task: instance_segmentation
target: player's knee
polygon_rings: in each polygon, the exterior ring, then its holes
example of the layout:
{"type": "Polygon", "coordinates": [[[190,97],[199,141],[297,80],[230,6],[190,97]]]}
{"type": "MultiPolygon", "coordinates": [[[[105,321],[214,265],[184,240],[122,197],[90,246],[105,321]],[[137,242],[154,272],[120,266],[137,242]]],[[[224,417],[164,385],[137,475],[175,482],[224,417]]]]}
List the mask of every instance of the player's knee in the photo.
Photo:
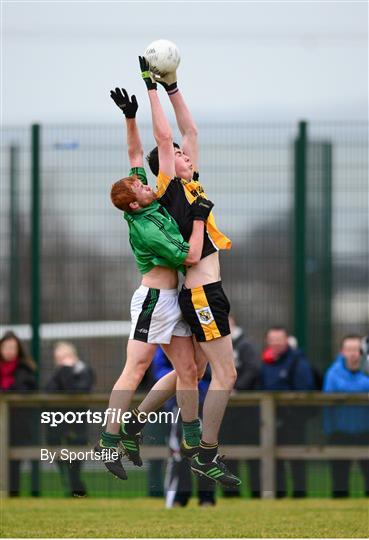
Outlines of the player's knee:
{"type": "Polygon", "coordinates": [[[178,378],[179,378],[181,382],[191,386],[196,385],[198,380],[197,375],[197,370],[196,366],[194,362],[186,362],[177,369],[176,368],[178,378]]]}
{"type": "Polygon", "coordinates": [[[150,359],[144,357],[140,358],[136,358],[133,362],[132,360],[127,361],[126,365],[124,369],[124,372],[129,375],[132,380],[139,383],[142,379],[150,364],[150,359]]]}
{"type": "Polygon", "coordinates": [[[212,377],[220,387],[226,390],[232,390],[235,384],[237,377],[237,372],[234,365],[232,360],[232,362],[226,362],[222,365],[218,365],[212,372],[212,377]]]}
{"type": "Polygon", "coordinates": [[[146,372],[150,364],[150,359],[144,358],[137,360],[135,372],[142,378],[146,372]]]}
{"type": "Polygon", "coordinates": [[[233,389],[235,383],[237,378],[237,372],[233,363],[233,362],[231,363],[233,364],[229,363],[225,366],[223,377],[224,377],[224,382],[228,390],[229,389],[233,389]]]}
{"type": "Polygon", "coordinates": [[[233,389],[237,379],[237,372],[235,367],[233,366],[230,368],[228,381],[230,390],[231,389],[233,389]]]}

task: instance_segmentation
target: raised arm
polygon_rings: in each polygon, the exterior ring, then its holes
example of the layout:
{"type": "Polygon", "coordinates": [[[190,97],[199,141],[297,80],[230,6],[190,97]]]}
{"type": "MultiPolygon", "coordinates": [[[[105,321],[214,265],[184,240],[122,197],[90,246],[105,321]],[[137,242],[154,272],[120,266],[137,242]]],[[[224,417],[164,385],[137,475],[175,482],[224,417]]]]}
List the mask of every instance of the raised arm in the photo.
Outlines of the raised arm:
{"type": "Polygon", "coordinates": [[[143,78],[147,88],[151,108],[153,129],[153,133],[158,147],[159,161],[159,169],[170,178],[175,177],[175,163],[173,141],[171,129],[168,121],[162,108],[157,92],[157,86],[152,77],[147,60],[143,57],[139,57],[142,78],[143,78]]]}
{"type": "Polygon", "coordinates": [[[114,92],[113,89],[110,94],[115,103],[122,111],[125,116],[126,124],[126,130],[128,153],[130,164],[132,168],[137,167],[143,167],[143,150],[135,117],[138,108],[138,104],[135,95],[132,95],[130,100],[127,92],[123,87],[122,89],[116,88],[114,92]]]}
{"type": "Polygon", "coordinates": [[[177,79],[176,72],[168,74],[164,77],[155,76],[155,80],[163,86],[166,90],[173,107],[175,114],[178,127],[182,135],[182,151],[191,159],[194,169],[198,169],[198,132],[197,127],[184,99],[182,94],[177,85],[177,79]]]}
{"type": "Polygon", "coordinates": [[[143,150],[136,121],[134,118],[132,119],[126,119],[126,127],[127,139],[128,153],[130,164],[132,168],[137,167],[143,167],[143,150]]]}

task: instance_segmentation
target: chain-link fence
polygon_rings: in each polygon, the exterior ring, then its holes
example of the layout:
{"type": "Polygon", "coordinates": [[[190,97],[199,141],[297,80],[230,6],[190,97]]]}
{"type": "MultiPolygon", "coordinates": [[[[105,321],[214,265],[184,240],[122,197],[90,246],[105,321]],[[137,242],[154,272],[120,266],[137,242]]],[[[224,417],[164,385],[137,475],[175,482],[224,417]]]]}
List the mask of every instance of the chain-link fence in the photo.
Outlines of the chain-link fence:
{"type": "MultiPolygon", "coordinates": [[[[299,130],[295,124],[212,124],[200,126],[200,175],[208,195],[215,203],[215,213],[218,224],[233,240],[233,250],[221,255],[223,281],[239,324],[244,327],[250,340],[260,346],[266,327],[275,323],[287,325],[293,334],[299,313],[306,310],[306,348],[312,362],[324,369],[340,338],[347,331],[368,332],[368,186],[367,123],[344,123],[308,124],[307,136],[305,224],[305,252],[306,294],[296,313],[295,260],[299,247],[293,215],[296,210],[295,155],[294,142],[299,130]]],[[[40,161],[41,206],[40,279],[40,318],[43,323],[128,320],[130,297],[140,279],[128,243],[126,225],[120,213],[111,205],[109,194],[111,184],[129,170],[123,124],[119,126],[44,126],[41,130],[40,161]]],[[[31,130],[27,128],[6,128],[3,132],[1,151],[1,324],[30,323],[32,285],[30,264],[32,227],[31,202],[31,130]]],[[[75,340],[82,356],[90,361],[97,372],[97,389],[108,389],[121,367],[124,345],[122,338],[79,339],[75,340]]],[[[42,343],[41,382],[45,382],[50,369],[51,341],[42,343]]],[[[154,144],[150,126],[142,126],[141,131],[144,148],[148,152],[154,144]]]]}
{"type": "MultiPolygon", "coordinates": [[[[284,324],[294,333],[303,324],[307,355],[312,363],[323,371],[327,368],[342,336],[347,332],[368,333],[369,314],[368,239],[368,124],[346,123],[312,123],[307,125],[302,162],[296,142],[299,136],[299,126],[294,124],[200,124],[200,177],[207,194],[215,203],[214,211],[218,225],[233,241],[232,251],[221,253],[222,279],[239,325],[244,328],[249,339],[258,349],[262,346],[265,331],[270,324],[284,324]]],[[[130,297],[140,280],[129,246],[126,224],[120,212],[112,206],[109,195],[111,183],[127,174],[129,168],[123,124],[119,126],[42,126],[40,132],[40,170],[39,323],[56,324],[41,341],[39,386],[42,390],[53,372],[52,347],[58,338],[71,336],[81,358],[89,362],[95,373],[95,391],[109,391],[124,362],[126,332],[112,332],[113,321],[129,321],[130,297]],[[59,330],[61,323],[70,323],[68,332],[59,330]]],[[[1,147],[0,288],[1,326],[32,324],[35,280],[34,258],[35,254],[32,177],[34,154],[30,128],[4,128],[1,147]]],[[[308,493],[313,496],[328,496],[330,488],[328,466],[316,461],[308,465],[308,493]]],[[[103,480],[87,467],[84,474],[93,493],[107,495],[117,493],[116,484],[105,476],[103,480]]],[[[126,495],[145,494],[150,476],[147,470],[131,473],[131,482],[125,490],[126,495]]],[[[322,423],[320,414],[308,420],[308,439],[311,444],[322,444],[322,423]]],[[[60,481],[51,468],[42,473],[47,494],[63,493],[60,481]]],[[[140,130],[145,151],[149,151],[154,144],[150,126],[141,126],[140,130]]],[[[362,494],[363,481],[356,467],[351,480],[352,494],[362,494]]],[[[26,335],[31,336],[28,327],[15,326],[26,335]]],[[[244,479],[251,473],[241,468],[244,479]]],[[[155,180],[149,173],[149,181],[153,186],[155,180]]]]}

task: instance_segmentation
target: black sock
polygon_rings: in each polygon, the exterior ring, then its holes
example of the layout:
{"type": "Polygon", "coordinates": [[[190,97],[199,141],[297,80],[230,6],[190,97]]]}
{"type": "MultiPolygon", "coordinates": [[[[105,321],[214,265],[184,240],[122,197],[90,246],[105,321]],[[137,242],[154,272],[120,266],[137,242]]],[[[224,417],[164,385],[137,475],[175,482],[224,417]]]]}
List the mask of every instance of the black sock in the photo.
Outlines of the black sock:
{"type": "Polygon", "coordinates": [[[200,447],[198,459],[201,463],[206,463],[210,462],[214,459],[218,452],[218,443],[211,444],[207,443],[202,440],[200,442],[200,447]]]}
{"type": "Polygon", "coordinates": [[[140,411],[136,408],[131,411],[131,416],[132,414],[130,421],[126,423],[122,423],[121,430],[122,428],[123,433],[125,433],[129,435],[134,435],[138,433],[143,429],[146,424],[146,419],[145,421],[139,420],[139,417],[140,411]]]}

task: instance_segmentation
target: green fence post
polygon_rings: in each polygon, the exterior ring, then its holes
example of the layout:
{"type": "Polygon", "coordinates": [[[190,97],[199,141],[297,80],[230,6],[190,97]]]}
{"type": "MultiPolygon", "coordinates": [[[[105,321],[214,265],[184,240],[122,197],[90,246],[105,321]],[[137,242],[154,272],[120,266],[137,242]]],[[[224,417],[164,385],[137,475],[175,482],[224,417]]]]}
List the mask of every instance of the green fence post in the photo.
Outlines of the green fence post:
{"type": "MultiPolygon", "coordinates": [[[[41,280],[40,271],[41,267],[40,260],[41,253],[40,250],[41,200],[40,139],[41,127],[37,124],[33,124],[31,128],[31,158],[32,162],[31,175],[32,192],[31,225],[31,320],[32,334],[31,349],[32,355],[37,365],[37,369],[36,376],[39,383],[40,380],[41,359],[40,348],[40,324],[41,302],[41,280]]],[[[31,484],[31,493],[38,496],[40,492],[40,474],[39,463],[36,461],[32,461],[31,484]]],[[[40,440],[40,424],[37,422],[33,428],[38,445],[40,440]]]]}
{"type": "Polygon", "coordinates": [[[10,169],[9,173],[10,189],[10,250],[9,279],[9,320],[10,324],[15,324],[19,322],[19,209],[18,205],[19,187],[19,147],[13,144],[10,147],[10,169]]]}
{"type": "Polygon", "coordinates": [[[332,144],[328,142],[323,144],[323,228],[322,232],[323,238],[323,258],[322,265],[323,273],[322,277],[324,296],[322,320],[324,327],[324,339],[322,345],[322,357],[327,361],[332,358],[333,351],[332,348],[332,144]]]}
{"type": "Polygon", "coordinates": [[[32,355],[37,365],[37,375],[39,378],[40,366],[40,337],[39,333],[40,321],[40,230],[40,136],[40,125],[32,124],[31,153],[32,164],[31,177],[32,191],[31,228],[31,318],[32,336],[31,347],[32,355]]]}
{"type": "Polygon", "coordinates": [[[305,349],[307,341],[307,306],[306,283],[306,196],[306,176],[307,154],[307,121],[300,121],[298,129],[298,135],[295,141],[294,152],[294,244],[293,248],[294,258],[294,333],[298,341],[299,347],[305,349]]]}

